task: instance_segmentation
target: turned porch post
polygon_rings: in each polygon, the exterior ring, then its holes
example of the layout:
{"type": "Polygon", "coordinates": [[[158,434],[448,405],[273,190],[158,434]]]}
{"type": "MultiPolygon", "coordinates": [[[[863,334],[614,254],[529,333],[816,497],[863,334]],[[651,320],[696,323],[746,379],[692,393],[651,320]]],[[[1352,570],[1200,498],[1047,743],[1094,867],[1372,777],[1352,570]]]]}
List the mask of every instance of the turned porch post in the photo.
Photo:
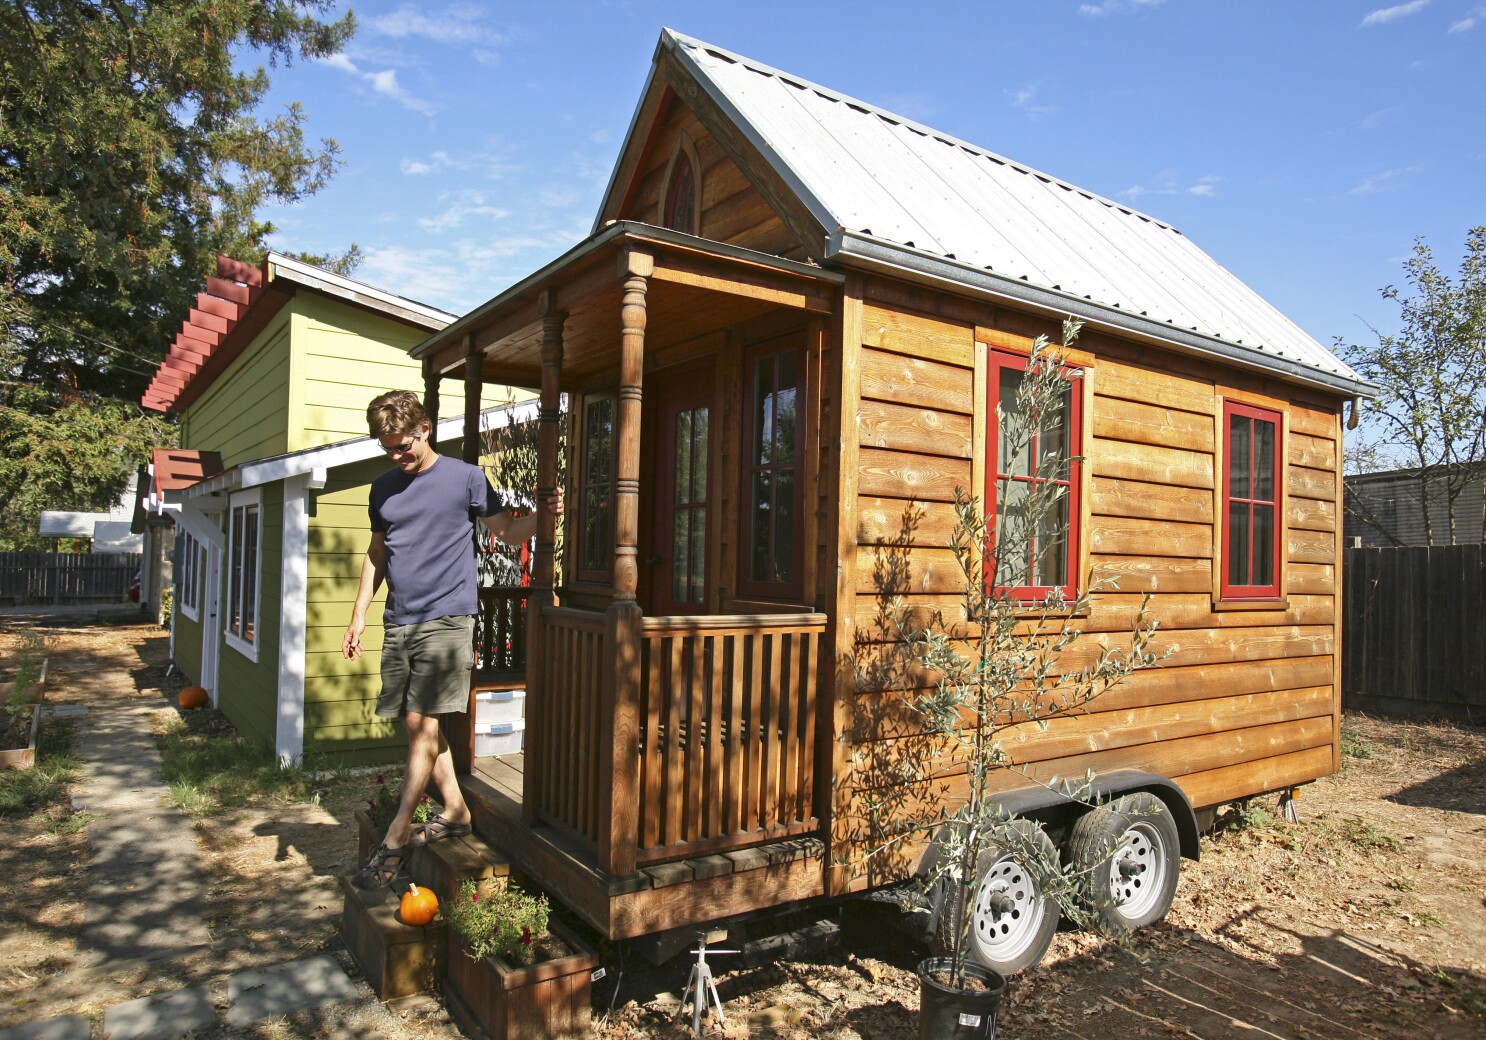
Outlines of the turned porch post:
{"type": "Polygon", "coordinates": [[[480,404],[483,385],[482,371],[483,353],[475,344],[474,334],[470,331],[465,337],[466,350],[464,388],[464,429],[462,459],[469,464],[476,464],[480,456],[481,442],[479,423],[480,404]]]}
{"type": "Polygon", "coordinates": [[[556,308],[556,292],[550,289],[541,295],[542,326],[541,375],[538,421],[538,446],[537,529],[532,567],[532,583],[527,610],[527,659],[526,663],[528,736],[526,740],[522,812],[527,824],[536,823],[543,800],[547,765],[541,754],[549,728],[555,724],[546,708],[549,700],[544,686],[542,610],[554,603],[556,518],[545,507],[544,500],[558,489],[558,455],[561,372],[565,313],[556,308]]]}
{"type": "Polygon", "coordinates": [[[606,612],[604,645],[611,655],[612,667],[604,669],[600,748],[611,750],[611,768],[600,770],[599,806],[602,813],[598,854],[600,868],[613,876],[634,871],[638,837],[638,713],[642,611],[636,599],[638,580],[638,518],[642,387],[648,280],[653,271],[653,257],[633,249],[621,252],[619,274],[623,281],[619,378],[616,407],[615,500],[613,599],[606,612]]]}

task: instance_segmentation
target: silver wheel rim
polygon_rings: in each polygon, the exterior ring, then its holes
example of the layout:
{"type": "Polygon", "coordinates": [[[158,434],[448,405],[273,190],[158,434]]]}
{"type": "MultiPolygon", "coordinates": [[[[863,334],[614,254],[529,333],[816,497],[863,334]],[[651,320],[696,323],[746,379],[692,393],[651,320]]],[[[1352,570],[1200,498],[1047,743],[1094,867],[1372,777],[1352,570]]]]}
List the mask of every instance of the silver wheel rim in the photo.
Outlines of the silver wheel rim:
{"type": "Polygon", "coordinates": [[[1164,887],[1166,864],[1164,840],[1158,829],[1148,822],[1134,822],[1125,832],[1111,861],[1110,878],[1112,901],[1117,912],[1126,920],[1139,920],[1157,905],[1164,887]]]}
{"type": "Polygon", "coordinates": [[[1033,876],[1011,856],[1000,858],[990,867],[977,890],[972,915],[972,939],[989,962],[1012,963],[1023,954],[1035,940],[1042,924],[1045,906],[1033,876]]]}

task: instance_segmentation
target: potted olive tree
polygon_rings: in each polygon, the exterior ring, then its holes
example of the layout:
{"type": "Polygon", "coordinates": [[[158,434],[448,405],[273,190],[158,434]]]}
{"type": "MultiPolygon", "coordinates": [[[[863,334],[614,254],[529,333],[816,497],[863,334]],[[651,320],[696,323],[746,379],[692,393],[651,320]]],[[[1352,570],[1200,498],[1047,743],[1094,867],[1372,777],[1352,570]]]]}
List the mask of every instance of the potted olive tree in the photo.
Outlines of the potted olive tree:
{"type": "MultiPolygon", "coordinates": [[[[935,955],[921,963],[921,1037],[991,1037],[1005,980],[976,961],[977,923],[1001,915],[1039,954],[1057,923],[1059,909],[1078,923],[1099,928],[1101,898],[1080,868],[1065,865],[1041,827],[1003,812],[994,795],[1007,788],[1007,771],[1020,772],[1025,783],[1056,783],[1063,796],[1092,803],[1092,776],[1045,782],[1019,766],[1002,741],[1010,726],[1045,725],[1050,719],[1075,713],[1135,671],[1158,663],[1152,642],[1158,625],[1143,603],[1122,646],[1107,637],[1081,667],[1068,664],[1084,636],[1076,621],[1113,581],[1084,581],[1070,598],[1045,568],[1070,527],[1068,487],[1076,474],[1068,436],[1070,404],[1081,374],[1040,336],[1032,346],[1024,372],[1005,382],[997,415],[996,473],[1016,474],[997,481],[995,510],[989,517],[977,498],[957,487],[952,549],[963,579],[962,602],[953,617],[937,611],[924,626],[901,622],[905,655],[937,678],[934,687],[908,701],[929,738],[887,767],[896,775],[869,807],[885,852],[928,835],[934,840],[919,879],[940,895],[935,955]],[[958,808],[922,794],[924,780],[949,762],[963,765],[968,796],[958,808]],[[1025,589],[1047,589],[1029,599],[1025,589]],[[1030,872],[1034,884],[1018,884],[1030,872]]],[[[1064,345],[1076,340],[1080,324],[1069,320],[1063,327],[1064,345]]]]}

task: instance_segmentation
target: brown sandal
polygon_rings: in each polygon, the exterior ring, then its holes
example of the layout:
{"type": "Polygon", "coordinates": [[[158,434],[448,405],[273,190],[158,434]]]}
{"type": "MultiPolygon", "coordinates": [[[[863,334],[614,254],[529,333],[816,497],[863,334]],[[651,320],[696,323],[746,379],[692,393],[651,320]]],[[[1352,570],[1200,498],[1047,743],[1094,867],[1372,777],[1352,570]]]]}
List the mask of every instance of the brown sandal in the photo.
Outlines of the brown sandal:
{"type": "Polygon", "coordinates": [[[472,830],[472,823],[456,824],[439,814],[432,817],[424,824],[414,829],[411,838],[411,844],[416,847],[422,847],[452,837],[458,837],[470,834],[472,830]]]}
{"type": "Polygon", "coordinates": [[[411,847],[405,846],[391,849],[383,842],[374,852],[365,866],[351,877],[351,882],[356,888],[368,890],[388,887],[401,871],[411,852],[411,847]]]}

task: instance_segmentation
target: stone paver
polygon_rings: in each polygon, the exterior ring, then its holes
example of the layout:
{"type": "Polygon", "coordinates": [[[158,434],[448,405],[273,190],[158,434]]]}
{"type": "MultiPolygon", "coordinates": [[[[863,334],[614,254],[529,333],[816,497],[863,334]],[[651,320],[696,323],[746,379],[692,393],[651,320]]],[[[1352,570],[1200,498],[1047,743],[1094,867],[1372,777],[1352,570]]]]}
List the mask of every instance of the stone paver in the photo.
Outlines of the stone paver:
{"type": "Polygon", "coordinates": [[[305,960],[245,971],[233,976],[228,983],[230,1005],[227,1014],[228,1025],[243,1026],[296,1011],[354,999],[358,996],[355,986],[335,959],[328,955],[319,955],[305,960]]]}
{"type": "Polygon", "coordinates": [[[75,741],[83,778],[75,785],[72,798],[74,809],[98,817],[89,823],[88,836],[93,855],[88,869],[89,897],[79,947],[108,960],[210,942],[210,936],[203,920],[206,889],[191,821],[169,803],[169,792],[160,779],[160,758],[151,736],[150,707],[137,703],[104,703],[93,706],[87,726],[80,728],[75,741]]]}
{"type": "Polygon", "coordinates": [[[109,1040],[170,1040],[187,1032],[217,1025],[217,1016],[211,998],[205,989],[193,988],[140,998],[110,1008],[105,1014],[103,1022],[104,1034],[109,1040]]]}
{"type": "Polygon", "coordinates": [[[87,1017],[80,1015],[67,1015],[26,1023],[0,1030],[0,1040],[88,1040],[91,1024],[87,1017]]]}

